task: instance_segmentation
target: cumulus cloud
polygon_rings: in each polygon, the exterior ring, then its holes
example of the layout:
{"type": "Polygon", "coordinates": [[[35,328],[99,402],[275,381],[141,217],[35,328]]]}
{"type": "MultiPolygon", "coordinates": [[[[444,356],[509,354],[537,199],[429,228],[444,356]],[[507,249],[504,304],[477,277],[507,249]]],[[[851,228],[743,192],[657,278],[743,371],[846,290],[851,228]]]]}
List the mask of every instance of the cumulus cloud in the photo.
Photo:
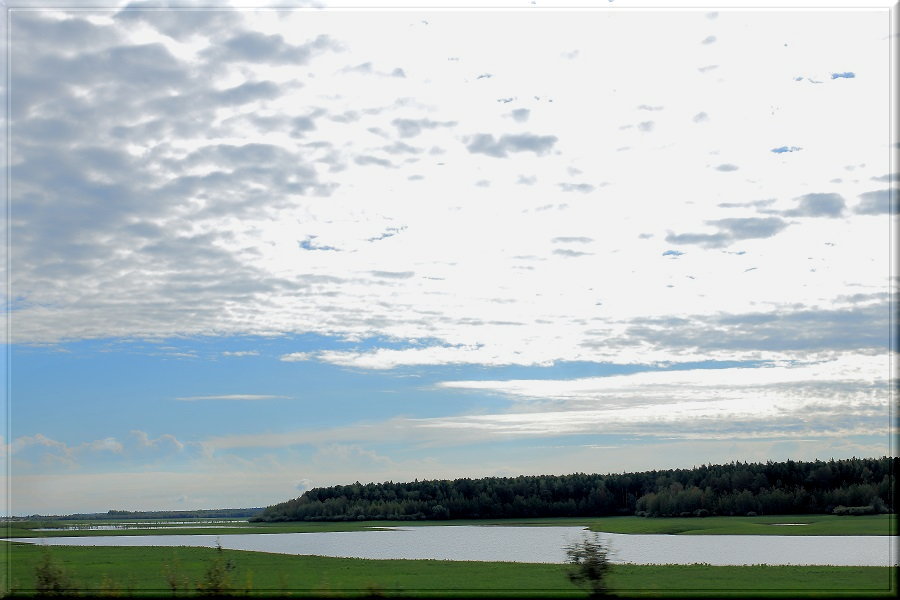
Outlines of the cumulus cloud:
{"type": "Polygon", "coordinates": [[[767,218],[731,218],[709,221],[709,223],[718,227],[726,231],[736,239],[766,238],[775,235],[787,227],[787,223],[781,219],[776,217],[769,217],[767,218]]]}
{"type": "Polygon", "coordinates": [[[874,176],[870,179],[877,181],[884,182],[896,182],[900,181],[900,173],[895,172],[878,176],[874,176]]]}
{"type": "Polygon", "coordinates": [[[245,31],[232,36],[228,39],[205,50],[202,54],[211,60],[256,63],[283,64],[306,64],[314,55],[329,51],[341,51],[341,45],[326,35],[320,35],[305,44],[293,45],[286,43],[283,37],[277,34],[269,35],[255,31],[245,31]]]}
{"type": "Polygon", "coordinates": [[[168,10],[164,8],[184,8],[182,4],[176,5],[148,1],[146,2],[131,2],[124,6],[113,16],[117,23],[130,27],[137,23],[143,23],[178,41],[188,41],[199,36],[207,36],[230,32],[241,24],[239,11],[219,10],[168,10]]]}
{"type": "Polygon", "coordinates": [[[503,135],[496,139],[490,134],[477,134],[468,138],[466,148],[472,153],[479,153],[494,157],[503,158],[507,157],[509,152],[519,152],[530,151],[537,155],[543,155],[549,152],[558,139],[554,136],[542,136],[530,134],[517,134],[503,135]]]}
{"type": "Polygon", "coordinates": [[[898,203],[898,192],[896,188],[889,188],[880,190],[865,192],[859,195],[860,201],[854,208],[853,211],[858,214],[870,215],[891,214],[895,215],[900,213],[900,203],[898,203]]]}
{"type": "Polygon", "coordinates": [[[784,216],[803,217],[828,217],[833,218],[842,216],[845,205],[845,200],[840,194],[834,193],[810,193],[797,198],[798,203],[798,207],[783,212],[784,216]]]}
{"type": "Polygon", "coordinates": [[[720,231],[710,234],[700,233],[668,234],[665,241],[678,244],[696,244],[713,248],[725,246],[739,240],[767,238],[776,235],[787,227],[788,223],[777,217],[768,217],[764,218],[753,217],[749,218],[730,218],[707,221],[707,224],[717,227],[720,231]]]}
{"type": "Polygon", "coordinates": [[[739,167],[733,164],[724,163],[715,167],[717,171],[726,172],[730,172],[738,170],[739,167]]]}
{"type": "Polygon", "coordinates": [[[525,122],[529,119],[530,115],[530,109],[520,108],[514,110],[510,113],[513,119],[518,122],[525,122]]]}

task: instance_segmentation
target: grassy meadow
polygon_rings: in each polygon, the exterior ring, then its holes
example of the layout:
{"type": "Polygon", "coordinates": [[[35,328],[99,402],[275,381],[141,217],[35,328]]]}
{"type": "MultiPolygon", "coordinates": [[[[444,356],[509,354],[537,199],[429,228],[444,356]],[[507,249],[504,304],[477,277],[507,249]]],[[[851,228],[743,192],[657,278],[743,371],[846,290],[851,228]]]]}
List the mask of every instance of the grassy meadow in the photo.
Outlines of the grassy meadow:
{"type": "MultiPolygon", "coordinates": [[[[372,596],[413,597],[586,597],[586,593],[567,581],[565,565],[414,560],[375,560],[298,556],[202,548],[104,547],[45,547],[0,542],[1,558],[11,566],[3,588],[15,595],[34,595],[36,570],[49,552],[50,562],[63,568],[63,575],[78,592],[87,595],[159,597],[193,596],[216,565],[232,564],[223,590],[239,596],[354,597],[372,596]]],[[[881,567],[830,567],[756,566],[743,567],[614,565],[609,577],[610,590],[622,597],[684,596],[689,597],[891,597],[897,585],[892,569],[881,567]]]]}
{"type": "MultiPolygon", "coordinates": [[[[42,547],[38,545],[0,542],[0,552],[7,567],[0,575],[3,590],[18,595],[35,595],[37,570],[44,560],[63,569],[58,574],[83,595],[195,596],[215,578],[234,594],[255,596],[282,596],[288,593],[298,597],[346,596],[447,597],[585,597],[585,593],[566,579],[567,565],[413,560],[379,560],[335,558],[184,547],[42,547]]],[[[839,516],[829,515],[679,518],[606,517],[491,520],[252,523],[236,520],[221,526],[185,528],[157,519],[142,524],[153,529],[38,531],[34,529],[48,527],[133,524],[138,520],[105,521],[9,522],[4,533],[8,537],[189,534],[226,535],[233,534],[350,531],[399,526],[460,525],[579,526],[602,532],[638,534],[714,535],[719,534],[769,535],[897,535],[894,515],[839,516]],[[783,526],[779,523],[804,523],[783,526]]],[[[617,595],[628,597],[678,596],[733,597],[759,596],[804,597],[889,597],[896,588],[892,570],[884,567],[821,567],[775,566],[719,567],[701,565],[614,565],[608,583],[617,595]]]]}
{"type": "MultiPolygon", "coordinates": [[[[357,531],[375,528],[456,525],[557,526],[581,526],[600,532],[636,534],[733,535],[897,535],[897,523],[894,514],[851,516],[821,515],[758,516],[754,517],[650,518],[631,516],[580,518],[555,518],[413,521],[376,521],[251,523],[236,520],[226,526],[216,527],[142,529],[135,526],[119,530],[103,530],[35,531],[36,528],[99,525],[114,525],[118,523],[133,523],[137,520],[92,522],[88,521],[13,522],[4,530],[3,537],[45,537],[176,534],[189,535],[201,534],[216,535],[345,531],[357,531]],[[804,523],[799,526],[779,526],[780,523],[804,523]]],[[[148,520],[147,525],[154,528],[165,522],[160,520],[148,520]]]]}

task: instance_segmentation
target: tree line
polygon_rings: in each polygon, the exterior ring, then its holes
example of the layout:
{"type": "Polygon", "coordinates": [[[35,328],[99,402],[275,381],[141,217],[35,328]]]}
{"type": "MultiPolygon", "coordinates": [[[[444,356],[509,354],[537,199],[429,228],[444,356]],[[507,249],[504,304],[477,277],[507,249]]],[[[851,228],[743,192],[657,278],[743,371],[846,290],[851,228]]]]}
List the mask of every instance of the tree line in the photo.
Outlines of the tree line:
{"type": "Polygon", "coordinates": [[[598,516],[635,514],[649,517],[815,513],[856,514],[895,512],[893,483],[900,457],[881,457],[808,462],[792,461],[758,463],[736,462],[683,469],[656,470],[635,473],[550,475],[429,480],[400,483],[393,482],[341,485],[310,489],[298,498],[268,507],[250,521],[317,521],[459,519],[598,516]]]}
{"type": "Polygon", "coordinates": [[[264,510],[260,508],[241,508],[239,509],[211,509],[143,511],[111,510],[105,513],[79,513],[67,515],[42,515],[36,514],[18,518],[14,517],[13,520],[27,520],[31,521],[50,520],[118,520],[126,518],[135,519],[180,519],[203,518],[239,518],[252,517],[260,514],[264,510]]]}

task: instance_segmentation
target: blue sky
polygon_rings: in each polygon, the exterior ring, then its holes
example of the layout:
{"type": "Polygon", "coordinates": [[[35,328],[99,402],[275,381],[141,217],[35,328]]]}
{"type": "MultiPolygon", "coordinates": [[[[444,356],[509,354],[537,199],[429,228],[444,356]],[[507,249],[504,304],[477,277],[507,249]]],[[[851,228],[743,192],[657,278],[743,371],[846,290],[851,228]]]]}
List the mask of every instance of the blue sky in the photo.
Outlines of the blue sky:
{"type": "Polygon", "coordinates": [[[869,10],[739,10],[723,6],[666,11],[617,0],[602,7],[504,2],[494,10],[440,10],[423,3],[397,10],[341,9],[340,3],[286,10],[201,9],[184,2],[10,10],[9,164],[8,423],[2,442],[12,514],[262,506],[297,496],[310,487],[350,482],[654,469],[733,461],[881,456],[892,452],[890,325],[898,278],[890,259],[896,216],[896,139],[890,138],[890,2],[869,10]]]}

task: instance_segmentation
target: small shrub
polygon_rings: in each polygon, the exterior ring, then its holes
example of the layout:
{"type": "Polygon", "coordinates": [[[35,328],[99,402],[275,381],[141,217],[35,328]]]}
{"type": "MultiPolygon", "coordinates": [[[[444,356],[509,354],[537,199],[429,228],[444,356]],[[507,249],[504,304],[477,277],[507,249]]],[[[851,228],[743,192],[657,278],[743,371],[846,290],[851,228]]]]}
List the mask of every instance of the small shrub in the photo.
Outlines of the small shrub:
{"type": "Polygon", "coordinates": [[[234,563],[229,559],[225,559],[224,555],[224,551],[219,541],[217,541],[217,549],[216,556],[210,563],[201,581],[197,586],[199,594],[207,596],[226,596],[231,594],[232,590],[230,573],[235,569],[234,563]]]}
{"type": "Polygon", "coordinates": [[[590,598],[599,598],[608,595],[606,579],[610,566],[608,545],[602,541],[596,532],[591,535],[585,535],[580,541],[567,545],[565,549],[570,567],[568,574],[569,579],[577,585],[588,589],[590,598]]]}
{"type": "Polygon", "coordinates": [[[60,596],[75,595],[75,586],[67,569],[62,565],[58,564],[48,548],[44,548],[40,562],[35,568],[36,592],[37,596],[60,596]]]}
{"type": "Polygon", "coordinates": [[[190,581],[187,576],[183,573],[180,562],[174,551],[171,560],[163,564],[163,574],[167,583],[171,590],[173,597],[177,594],[179,590],[187,590],[190,586],[190,581]]]}

